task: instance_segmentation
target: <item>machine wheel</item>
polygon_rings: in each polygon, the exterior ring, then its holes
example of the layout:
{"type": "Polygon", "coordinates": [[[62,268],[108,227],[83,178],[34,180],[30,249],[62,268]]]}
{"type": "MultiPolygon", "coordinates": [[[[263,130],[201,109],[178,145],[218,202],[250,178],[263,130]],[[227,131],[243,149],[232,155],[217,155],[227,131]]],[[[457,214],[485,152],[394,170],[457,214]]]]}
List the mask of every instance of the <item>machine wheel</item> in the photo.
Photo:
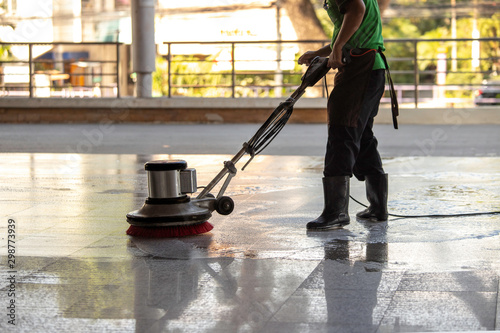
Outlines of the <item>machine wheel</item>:
{"type": "Polygon", "coordinates": [[[222,196],[215,201],[215,208],[218,213],[222,215],[228,215],[233,211],[234,207],[234,202],[231,198],[226,196],[222,196]]]}

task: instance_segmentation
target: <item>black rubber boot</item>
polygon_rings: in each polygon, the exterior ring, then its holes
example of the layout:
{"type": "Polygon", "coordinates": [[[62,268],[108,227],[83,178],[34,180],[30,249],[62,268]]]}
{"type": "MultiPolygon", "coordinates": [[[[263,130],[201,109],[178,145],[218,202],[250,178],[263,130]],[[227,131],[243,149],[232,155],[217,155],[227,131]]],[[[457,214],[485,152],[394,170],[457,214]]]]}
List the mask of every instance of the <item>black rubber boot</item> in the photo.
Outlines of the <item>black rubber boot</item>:
{"type": "Polygon", "coordinates": [[[306,228],[309,230],[321,230],[326,229],[339,228],[350,223],[350,220],[348,212],[349,194],[349,186],[350,176],[338,176],[334,177],[323,177],[324,202],[325,206],[321,215],[316,219],[307,223],[306,228]]]}
{"type": "Polygon", "coordinates": [[[380,174],[378,175],[367,175],[365,180],[366,184],[366,193],[369,204],[368,208],[356,214],[357,218],[371,220],[382,221],[386,221],[388,218],[387,202],[388,192],[388,174],[380,174]]]}

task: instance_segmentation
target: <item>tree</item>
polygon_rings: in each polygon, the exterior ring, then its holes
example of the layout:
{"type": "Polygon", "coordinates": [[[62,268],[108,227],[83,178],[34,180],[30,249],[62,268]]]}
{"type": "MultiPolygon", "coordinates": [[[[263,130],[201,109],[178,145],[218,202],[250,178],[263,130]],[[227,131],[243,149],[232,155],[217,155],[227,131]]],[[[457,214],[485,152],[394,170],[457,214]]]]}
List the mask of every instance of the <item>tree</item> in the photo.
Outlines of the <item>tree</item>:
{"type": "Polygon", "coordinates": [[[378,2],[378,3],[380,10],[382,16],[383,14],[383,13],[388,6],[390,2],[390,0],[377,0],[378,2]]]}
{"type": "Polygon", "coordinates": [[[317,16],[315,9],[310,0],[282,0],[281,3],[283,7],[287,12],[299,40],[316,39],[325,39],[327,38],[320,21],[317,16]]]}
{"type": "MultiPolygon", "coordinates": [[[[328,37],[323,27],[322,23],[316,14],[316,10],[310,0],[282,0],[281,2],[282,6],[287,12],[299,40],[326,40],[328,37]]],[[[300,53],[310,50],[319,48],[323,46],[322,44],[299,44],[300,53]]]]}

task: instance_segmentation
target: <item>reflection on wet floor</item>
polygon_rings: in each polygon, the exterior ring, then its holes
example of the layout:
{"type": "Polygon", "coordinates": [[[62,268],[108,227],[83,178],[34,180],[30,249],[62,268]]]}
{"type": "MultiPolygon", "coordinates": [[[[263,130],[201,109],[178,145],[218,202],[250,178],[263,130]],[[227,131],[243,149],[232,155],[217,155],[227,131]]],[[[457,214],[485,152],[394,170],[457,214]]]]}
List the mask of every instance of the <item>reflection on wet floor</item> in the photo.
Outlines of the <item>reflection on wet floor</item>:
{"type": "MultiPolygon", "coordinates": [[[[0,228],[3,256],[7,253],[7,220],[14,220],[16,227],[15,300],[19,306],[16,312],[18,323],[14,331],[45,332],[49,331],[164,332],[390,332],[476,331],[499,329],[500,215],[493,215],[439,219],[422,218],[414,219],[393,218],[383,223],[355,221],[355,213],[362,207],[350,201],[351,224],[342,229],[323,232],[305,232],[305,222],[319,214],[323,205],[321,189],[322,158],[295,156],[258,156],[244,172],[239,171],[226,192],[236,203],[235,211],[226,217],[215,213],[210,221],[215,227],[213,231],[199,236],[169,239],[147,239],[127,237],[125,214],[141,206],[148,192],[144,163],[156,159],[183,159],[198,172],[198,185],[207,184],[221,168],[225,155],[78,155],[64,154],[2,154],[0,169],[2,200],[0,206],[3,218],[0,228]]],[[[405,214],[448,213],[500,210],[500,158],[433,158],[388,159],[385,164],[390,177],[389,211],[405,214]]],[[[2,304],[8,304],[9,272],[2,268],[0,283],[2,304]]],[[[364,202],[364,184],[353,180],[351,194],[364,202]]],[[[0,321],[1,331],[12,328],[5,318],[0,321]]]]}

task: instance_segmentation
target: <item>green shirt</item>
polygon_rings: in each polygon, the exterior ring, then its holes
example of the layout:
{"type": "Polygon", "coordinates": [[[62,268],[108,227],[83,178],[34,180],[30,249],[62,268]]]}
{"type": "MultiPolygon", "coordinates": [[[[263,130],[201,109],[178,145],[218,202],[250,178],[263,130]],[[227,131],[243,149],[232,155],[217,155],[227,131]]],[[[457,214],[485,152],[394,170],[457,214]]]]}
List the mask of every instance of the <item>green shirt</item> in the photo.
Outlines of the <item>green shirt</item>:
{"type": "MultiPolygon", "coordinates": [[[[385,50],[382,34],[382,26],[380,13],[377,0],[363,0],[365,4],[365,12],[363,20],[360,26],[346,44],[346,48],[364,48],[375,49],[383,51],[385,50]]],[[[332,48],[341,28],[344,16],[341,10],[343,11],[343,5],[350,0],[326,0],[328,4],[327,12],[334,25],[334,29],[331,44],[332,48]]],[[[385,66],[381,56],[377,52],[375,59],[373,70],[380,69],[385,69],[385,66]]]]}

